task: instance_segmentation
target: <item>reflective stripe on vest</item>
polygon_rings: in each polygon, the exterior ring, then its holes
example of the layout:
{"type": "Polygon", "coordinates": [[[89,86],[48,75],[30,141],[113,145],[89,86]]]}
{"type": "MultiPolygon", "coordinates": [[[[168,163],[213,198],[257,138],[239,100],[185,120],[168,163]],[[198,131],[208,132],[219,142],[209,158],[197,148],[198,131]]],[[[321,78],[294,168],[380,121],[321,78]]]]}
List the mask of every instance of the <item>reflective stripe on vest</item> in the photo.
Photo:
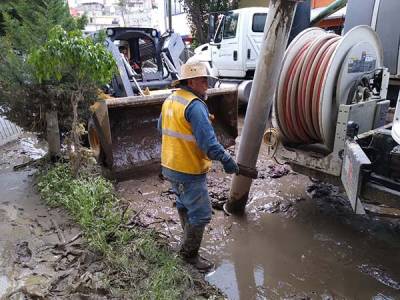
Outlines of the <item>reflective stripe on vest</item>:
{"type": "Polygon", "coordinates": [[[165,135],[182,139],[189,141],[195,142],[196,141],[194,136],[192,135],[184,134],[174,131],[167,129],[162,129],[162,134],[165,135]]]}
{"type": "Polygon", "coordinates": [[[192,93],[185,90],[177,90],[165,100],[162,109],[162,145],[161,162],[162,166],[166,167],[173,170],[189,174],[202,174],[207,172],[211,166],[211,162],[206,155],[198,146],[192,131],[191,124],[185,119],[185,109],[193,100],[198,98],[192,93]]]}
{"type": "Polygon", "coordinates": [[[177,95],[172,94],[169,98],[169,100],[176,101],[186,106],[187,106],[187,103],[188,105],[190,101],[191,103],[191,100],[188,100],[184,98],[177,95]]]}

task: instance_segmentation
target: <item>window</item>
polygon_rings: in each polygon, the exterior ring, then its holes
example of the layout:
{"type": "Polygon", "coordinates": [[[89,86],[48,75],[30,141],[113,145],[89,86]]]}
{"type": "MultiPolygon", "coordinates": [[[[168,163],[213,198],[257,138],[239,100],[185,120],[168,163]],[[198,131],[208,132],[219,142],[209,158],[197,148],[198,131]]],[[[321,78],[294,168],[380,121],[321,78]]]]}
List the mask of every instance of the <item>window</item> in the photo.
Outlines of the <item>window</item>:
{"type": "Polygon", "coordinates": [[[252,31],[255,32],[263,32],[266,20],[267,14],[264,14],[258,13],[253,15],[252,31]]]}
{"type": "Polygon", "coordinates": [[[172,7],[171,13],[172,15],[176,15],[184,13],[184,9],[183,5],[182,0],[171,0],[171,9],[172,7]]]}
{"type": "Polygon", "coordinates": [[[224,39],[234,38],[236,35],[237,28],[238,22],[238,14],[230,14],[226,16],[224,21],[223,36],[224,39]]]}

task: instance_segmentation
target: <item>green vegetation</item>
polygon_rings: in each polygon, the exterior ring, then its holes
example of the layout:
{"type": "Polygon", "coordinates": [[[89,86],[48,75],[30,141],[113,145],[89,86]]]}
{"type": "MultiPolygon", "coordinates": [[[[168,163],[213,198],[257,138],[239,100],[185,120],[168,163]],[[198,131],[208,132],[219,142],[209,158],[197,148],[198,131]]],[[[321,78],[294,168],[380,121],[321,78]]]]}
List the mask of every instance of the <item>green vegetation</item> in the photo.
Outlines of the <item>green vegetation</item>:
{"type": "Polygon", "coordinates": [[[215,1],[197,0],[185,0],[183,3],[188,20],[191,26],[191,32],[194,39],[194,47],[208,42],[207,38],[208,36],[209,17],[210,13],[222,13],[227,11],[238,7],[238,0],[219,0],[215,1]]]}
{"type": "Polygon", "coordinates": [[[33,1],[21,0],[5,1],[0,4],[0,12],[3,16],[3,29],[6,34],[6,38],[12,42],[13,47],[25,53],[36,47],[41,45],[47,40],[49,32],[55,25],[59,25],[68,31],[79,29],[83,29],[87,22],[86,18],[72,18],[69,12],[67,1],[61,0],[37,0],[33,1]]]}
{"type": "Polygon", "coordinates": [[[60,132],[64,142],[68,148],[74,174],[78,172],[82,154],[80,137],[85,131],[86,123],[89,118],[89,106],[97,100],[99,89],[110,81],[117,69],[113,57],[106,49],[102,40],[95,41],[89,37],[83,37],[82,30],[86,22],[86,18],[71,18],[66,0],[43,0],[35,1],[17,0],[0,4],[0,32],[4,35],[0,36],[0,113],[26,130],[38,132],[47,137],[50,157],[54,160],[61,156],[60,151],[60,132]]]}
{"type": "MultiPolygon", "coordinates": [[[[34,75],[35,71],[34,67],[28,63],[27,58],[32,51],[44,45],[48,38],[53,27],[58,25],[67,31],[83,29],[87,21],[86,17],[74,19],[70,16],[68,6],[65,0],[41,0],[35,1],[16,0],[12,1],[1,1],[0,6],[0,111],[9,119],[25,129],[45,134],[46,126],[45,113],[50,108],[57,107],[61,130],[65,132],[71,129],[72,109],[70,102],[70,94],[68,90],[57,89],[49,81],[44,84],[38,82],[34,75]]],[[[90,89],[85,92],[85,99],[96,99],[97,90],[90,89]]],[[[80,108],[83,112],[88,110],[89,103],[82,102],[80,108]]]]}
{"type": "Polygon", "coordinates": [[[187,297],[193,299],[201,296],[209,298],[210,287],[204,289],[194,286],[194,280],[181,261],[167,247],[164,240],[159,237],[156,232],[133,226],[126,226],[133,213],[122,213],[119,201],[114,193],[112,184],[101,177],[87,171],[81,172],[78,177],[74,178],[68,166],[60,164],[39,176],[38,188],[42,198],[52,207],[63,206],[73,217],[80,226],[91,249],[100,253],[109,267],[111,275],[106,275],[104,279],[108,284],[114,295],[118,297],[136,299],[179,299],[187,297]]]}
{"type": "MultiPolygon", "coordinates": [[[[40,47],[32,51],[28,57],[28,62],[33,68],[33,76],[39,83],[45,86],[50,86],[55,90],[57,94],[64,94],[68,95],[71,103],[72,111],[71,138],[74,146],[70,152],[74,159],[71,159],[74,174],[77,174],[81,162],[80,137],[84,130],[82,130],[85,126],[80,123],[78,112],[78,105],[83,102],[87,104],[93,103],[96,98],[89,99],[85,98],[86,91],[92,90],[94,94],[97,88],[111,81],[113,75],[117,70],[112,54],[106,49],[102,43],[96,42],[91,37],[83,37],[81,31],[73,31],[67,32],[60,26],[56,26],[50,31],[48,40],[40,47]]],[[[47,107],[47,110],[57,111],[59,107],[55,101],[51,106],[47,107]]],[[[59,120],[54,120],[57,125],[59,120]]]]}

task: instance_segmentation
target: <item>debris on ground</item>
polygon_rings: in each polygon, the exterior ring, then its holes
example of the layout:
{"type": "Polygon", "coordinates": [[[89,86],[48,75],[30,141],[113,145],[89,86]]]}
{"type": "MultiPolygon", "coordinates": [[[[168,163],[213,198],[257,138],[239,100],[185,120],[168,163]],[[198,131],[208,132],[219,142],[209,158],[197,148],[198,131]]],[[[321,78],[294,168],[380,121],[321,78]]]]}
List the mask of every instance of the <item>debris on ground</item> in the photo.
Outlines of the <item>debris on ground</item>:
{"type": "MultiPolygon", "coordinates": [[[[148,266],[143,263],[145,257],[157,257],[154,246],[149,247],[150,239],[145,235],[139,242],[144,244],[120,247],[115,255],[107,258],[100,251],[93,249],[94,239],[87,239],[88,235],[81,228],[90,224],[78,226],[63,208],[49,208],[40,201],[35,188],[35,167],[26,148],[21,153],[18,142],[0,148],[0,173],[3,179],[0,186],[7,194],[0,202],[0,230],[2,234],[0,238],[0,275],[0,299],[114,299],[129,298],[132,294],[124,294],[123,287],[134,283],[132,275],[139,274],[138,280],[148,280],[158,286],[159,278],[149,278],[153,275],[162,276],[163,266],[158,267],[159,273],[149,272],[155,261],[149,260],[148,266]],[[15,165],[21,166],[16,171],[12,170],[15,165]],[[127,249],[126,256],[120,254],[127,249]]],[[[160,217],[152,215],[145,222],[140,218],[147,213],[141,210],[133,210],[129,202],[121,199],[121,227],[126,234],[147,231],[154,226],[171,224],[176,227],[176,221],[167,216],[160,217]]],[[[213,295],[215,299],[222,299],[222,294],[206,282],[203,277],[188,267],[191,273],[190,277],[184,273],[184,280],[188,285],[184,292],[176,289],[175,293],[180,293],[184,299],[206,299],[213,295]]],[[[169,246],[164,236],[160,233],[153,236],[166,252],[169,246]]],[[[117,236],[111,231],[104,236],[110,245],[116,241],[117,236]]],[[[142,188],[140,195],[144,197],[158,196],[142,188]]],[[[173,191],[166,189],[164,196],[174,198],[173,191]]],[[[148,291],[138,288],[135,293],[146,296],[148,291]]],[[[55,199],[61,197],[60,190],[51,192],[55,199]]],[[[169,280],[178,282],[175,275],[166,280],[168,285],[169,280]]],[[[165,298],[165,289],[159,294],[165,298]]],[[[83,193],[77,193],[76,197],[81,197],[83,193]]],[[[168,274],[168,263],[164,274],[168,274]]],[[[165,260],[164,251],[160,258],[165,260]]],[[[178,272],[180,277],[183,272],[178,272]]]]}
{"type": "Polygon", "coordinates": [[[217,210],[223,210],[223,205],[228,201],[229,195],[229,185],[225,178],[222,180],[217,180],[209,184],[209,196],[211,201],[212,207],[213,208],[217,210]]]}
{"type": "Polygon", "coordinates": [[[285,165],[286,164],[282,165],[275,164],[273,165],[269,165],[266,173],[268,177],[276,179],[276,178],[280,178],[288,174],[289,174],[290,170],[289,166],[285,165]]]}
{"type": "Polygon", "coordinates": [[[387,286],[400,291],[400,283],[395,280],[388,274],[386,270],[382,269],[381,267],[373,266],[367,264],[363,264],[359,266],[359,270],[363,273],[368,275],[374,278],[378,281],[387,286]]]}
{"type": "Polygon", "coordinates": [[[275,213],[281,213],[288,217],[295,217],[296,215],[296,208],[295,206],[297,202],[305,200],[304,198],[298,197],[299,198],[289,199],[275,200],[267,203],[264,205],[256,208],[258,212],[275,213]]]}
{"type": "Polygon", "coordinates": [[[315,199],[334,195],[338,193],[338,188],[335,186],[330,184],[324,183],[320,182],[322,183],[314,183],[308,186],[306,190],[312,199],[315,199]]]}
{"type": "Polygon", "coordinates": [[[306,189],[306,191],[310,198],[316,200],[318,205],[320,204],[321,209],[325,210],[332,209],[332,211],[340,213],[340,212],[345,213],[352,213],[352,209],[350,204],[345,195],[337,186],[331,184],[320,182],[316,182],[309,185],[306,189]]]}

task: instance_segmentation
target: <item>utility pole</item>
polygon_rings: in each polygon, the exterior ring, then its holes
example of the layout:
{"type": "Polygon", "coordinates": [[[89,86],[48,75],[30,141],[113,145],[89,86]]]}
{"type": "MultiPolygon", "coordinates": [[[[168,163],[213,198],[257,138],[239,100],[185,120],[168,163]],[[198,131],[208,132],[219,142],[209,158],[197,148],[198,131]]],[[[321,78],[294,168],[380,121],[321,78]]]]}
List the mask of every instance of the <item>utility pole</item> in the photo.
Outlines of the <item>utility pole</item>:
{"type": "Polygon", "coordinates": [[[172,0],[168,0],[168,27],[169,31],[172,31],[172,0]]]}
{"type": "MultiPolygon", "coordinates": [[[[253,82],[241,137],[237,159],[238,164],[242,165],[251,169],[255,169],[263,136],[270,113],[276,88],[283,57],[286,48],[293,19],[297,4],[300,0],[271,0],[268,14],[264,30],[264,35],[262,44],[253,82]]],[[[234,175],[230,191],[230,198],[225,206],[225,210],[231,213],[241,214],[244,212],[252,182],[252,179],[241,175],[234,175]]]]}

